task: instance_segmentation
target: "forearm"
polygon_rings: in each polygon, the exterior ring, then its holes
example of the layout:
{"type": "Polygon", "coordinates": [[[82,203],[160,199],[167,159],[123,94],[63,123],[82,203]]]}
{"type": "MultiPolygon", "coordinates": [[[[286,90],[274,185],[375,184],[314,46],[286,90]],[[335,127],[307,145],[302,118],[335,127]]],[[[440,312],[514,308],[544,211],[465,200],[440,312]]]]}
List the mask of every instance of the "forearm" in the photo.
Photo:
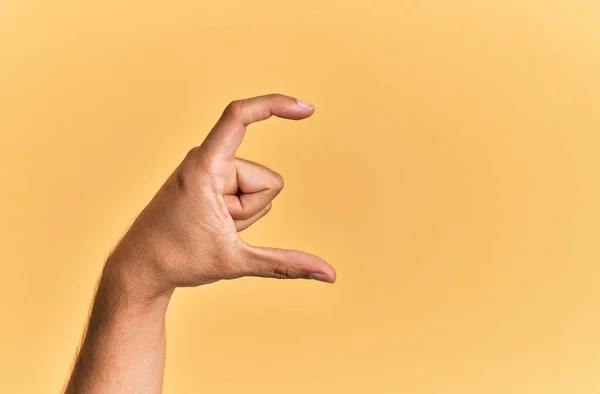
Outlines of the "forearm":
{"type": "Polygon", "coordinates": [[[166,341],[165,324],[165,314],[172,292],[150,299],[137,297],[135,291],[124,284],[121,274],[111,266],[109,261],[103,272],[94,301],[86,334],[65,394],[94,393],[161,393],[163,377],[166,341]]]}

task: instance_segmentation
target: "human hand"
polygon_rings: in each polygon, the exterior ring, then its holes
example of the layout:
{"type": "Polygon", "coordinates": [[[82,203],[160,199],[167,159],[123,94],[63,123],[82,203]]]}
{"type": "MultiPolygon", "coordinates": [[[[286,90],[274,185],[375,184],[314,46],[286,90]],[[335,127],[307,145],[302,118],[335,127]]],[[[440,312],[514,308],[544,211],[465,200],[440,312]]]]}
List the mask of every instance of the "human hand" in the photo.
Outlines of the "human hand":
{"type": "Polygon", "coordinates": [[[280,175],[258,164],[235,157],[236,150],[241,143],[249,124],[267,119],[273,115],[283,118],[298,120],[311,116],[315,110],[312,106],[287,96],[274,94],[231,102],[202,144],[192,149],[141,213],[108,260],[105,271],[118,276],[122,285],[138,296],[152,297],[171,292],[177,287],[202,285],[225,279],[253,276],[290,279],[299,278],[312,279],[333,283],[336,278],[335,270],[321,258],[301,251],[251,246],[241,239],[238,233],[254,223],[270,210],[271,202],[284,186],[280,175]]]}

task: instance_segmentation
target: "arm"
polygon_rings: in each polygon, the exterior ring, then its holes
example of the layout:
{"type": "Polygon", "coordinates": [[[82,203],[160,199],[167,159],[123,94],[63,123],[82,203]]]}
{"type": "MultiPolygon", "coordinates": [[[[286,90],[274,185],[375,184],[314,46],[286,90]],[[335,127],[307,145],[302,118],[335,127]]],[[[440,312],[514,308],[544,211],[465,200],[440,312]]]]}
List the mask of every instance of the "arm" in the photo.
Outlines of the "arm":
{"type": "Polygon", "coordinates": [[[109,260],[100,280],[91,313],[86,334],[65,394],[86,393],[161,393],[166,343],[165,314],[171,294],[167,293],[154,299],[146,300],[138,299],[135,293],[131,293],[120,281],[119,275],[110,269],[114,262],[109,260]]]}
{"type": "Polygon", "coordinates": [[[299,251],[251,246],[241,239],[237,233],[253,224],[270,210],[272,200],[281,190],[283,183],[281,176],[265,167],[234,156],[243,138],[248,124],[275,116],[298,120],[313,115],[313,106],[283,95],[269,95],[232,102],[201,145],[192,149],[135,221],[106,263],[98,287],[85,337],[66,390],[67,394],[86,393],[161,393],[165,352],[165,314],[170,298],[176,287],[202,285],[225,279],[253,276],[287,279],[305,278],[333,283],[336,277],[334,269],[321,258],[299,251]]]}

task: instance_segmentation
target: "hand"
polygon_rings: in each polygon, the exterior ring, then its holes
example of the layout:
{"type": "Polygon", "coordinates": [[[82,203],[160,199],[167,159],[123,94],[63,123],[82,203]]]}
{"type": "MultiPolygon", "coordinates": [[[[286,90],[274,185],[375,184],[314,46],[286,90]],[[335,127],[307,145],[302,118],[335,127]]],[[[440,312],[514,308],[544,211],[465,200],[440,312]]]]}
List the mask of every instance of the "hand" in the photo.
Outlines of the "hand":
{"type": "Polygon", "coordinates": [[[236,150],[241,143],[249,124],[267,119],[273,115],[283,118],[298,120],[311,116],[314,110],[311,105],[286,96],[274,94],[232,102],[201,145],[192,149],[136,220],[108,260],[105,271],[116,272],[125,286],[136,293],[150,297],[171,292],[175,287],[203,285],[220,280],[251,276],[292,279],[297,278],[313,279],[333,283],[336,278],[335,270],[321,258],[300,251],[257,247],[247,244],[237,234],[254,223],[270,210],[272,201],[283,188],[283,180],[280,175],[258,164],[235,157],[236,150]]]}

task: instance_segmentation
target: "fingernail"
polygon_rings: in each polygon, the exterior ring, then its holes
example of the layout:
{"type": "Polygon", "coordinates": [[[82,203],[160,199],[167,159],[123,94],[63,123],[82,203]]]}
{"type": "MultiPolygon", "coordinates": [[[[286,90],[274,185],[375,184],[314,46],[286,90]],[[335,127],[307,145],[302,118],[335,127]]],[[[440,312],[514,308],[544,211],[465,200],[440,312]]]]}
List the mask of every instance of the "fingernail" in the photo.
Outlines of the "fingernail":
{"type": "Polygon", "coordinates": [[[324,282],[331,283],[331,281],[328,277],[327,275],[320,273],[313,273],[309,275],[309,278],[315,280],[324,282]]]}
{"type": "Polygon", "coordinates": [[[313,110],[315,106],[307,102],[301,101],[303,100],[296,100],[298,105],[299,106],[304,109],[311,110],[313,110]]]}

